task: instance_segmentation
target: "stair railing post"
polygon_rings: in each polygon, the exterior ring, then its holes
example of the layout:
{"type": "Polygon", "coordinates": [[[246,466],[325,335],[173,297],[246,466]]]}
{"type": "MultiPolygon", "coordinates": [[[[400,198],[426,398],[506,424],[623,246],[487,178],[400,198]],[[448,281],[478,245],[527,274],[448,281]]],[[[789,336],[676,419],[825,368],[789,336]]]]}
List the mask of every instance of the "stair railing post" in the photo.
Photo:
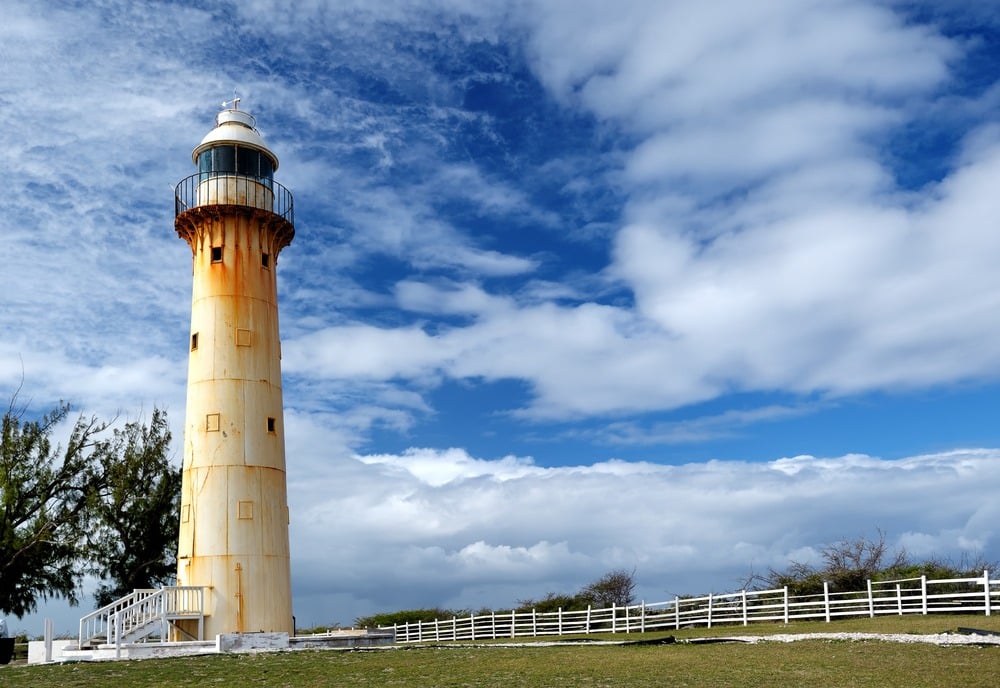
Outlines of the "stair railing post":
{"type": "Polygon", "coordinates": [[[113,622],[116,654],[115,652],[116,659],[121,659],[121,618],[120,613],[116,612],[113,616],[113,622]]]}

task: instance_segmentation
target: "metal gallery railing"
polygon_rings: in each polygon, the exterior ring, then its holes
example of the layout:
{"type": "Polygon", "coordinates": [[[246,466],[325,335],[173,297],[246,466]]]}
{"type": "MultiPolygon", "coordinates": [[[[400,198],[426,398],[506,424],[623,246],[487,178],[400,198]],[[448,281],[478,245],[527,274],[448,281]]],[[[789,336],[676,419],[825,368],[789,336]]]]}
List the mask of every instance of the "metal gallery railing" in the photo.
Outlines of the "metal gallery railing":
{"type": "Polygon", "coordinates": [[[290,191],[272,179],[229,173],[199,172],[180,181],[175,188],[175,217],[195,207],[210,205],[231,205],[256,208],[272,212],[294,226],[294,200],[290,191]]]}

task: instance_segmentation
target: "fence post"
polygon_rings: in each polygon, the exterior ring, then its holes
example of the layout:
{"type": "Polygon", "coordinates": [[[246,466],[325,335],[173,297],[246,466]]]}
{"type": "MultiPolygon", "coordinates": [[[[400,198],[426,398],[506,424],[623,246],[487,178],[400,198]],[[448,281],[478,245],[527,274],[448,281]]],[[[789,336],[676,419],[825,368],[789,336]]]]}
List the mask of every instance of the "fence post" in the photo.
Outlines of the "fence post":
{"type": "Polygon", "coordinates": [[[512,609],[511,614],[511,638],[516,637],[516,610],[512,609]]]}
{"type": "Polygon", "coordinates": [[[630,633],[631,629],[630,613],[630,607],[627,605],[624,606],[625,618],[625,630],[626,634],[630,633]]]}
{"type": "Polygon", "coordinates": [[[453,615],[452,620],[452,640],[458,640],[457,621],[457,617],[453,615]]]}
{"type": "Polygon", "coordinates": [[[784,623],[787,624],[789,623],[789,613],[790,609],[789,604],[789,596],[788,587],[787,585],[783,587],[783,591],[784,619],[784,623]]]}
{"type": "Polygon", "coordinates": [[[744,627],[748,625],[747,593],[747,592],[744,588],[741,592],[742,609],[743,623],[744,627]]]}
{"type": "Polygon", "coordinates": [[[713,602],[713,593],[709,593],[708,598],[707,628],[712,628],[713,602]]]}
{"type": "Polygon", "coordinates": [[[869,614],[870,618],[874,618],[875,614],[874,612],[874,608],[873,587],[872,582],[869,578],[867,581],[868,604],[869,608],[869,614]]]}
{"type": "Polygon", "coordinates": [[[645,602],[646,601],[642,600],[641,605],[641,611],[640,630],[643,634],[645,631],[645,625],[646,613],[645,602]]]}
{"type": "Polygon", "coordinates": [[[680,630],[680,600],[679,596],[675,596],[675,630],[680,630]]]}
{"type": "Polygon", "coordinates": [[[984,590],[984,608],[986,617],[991,615],[991,594],[990,585],[989,570],[984,570],[983,578],[984,590]]]}
{"type": "Polygon", "coordinates": [[[471,638],[472,640],[476,640],[475,615],[470,613],[471,638]]]}
{"type": "Polygon", "coordinates": [[[901,584],[897,582],[896,586],[897,602],[898,615],[903,615],[903,608],[902,595],[901,584]]]}
{"type": "Polygon", "coordinates": [[[532,608],[532,637],[537,636],[537,612],[535,608],[532,608]]]}
{"type": "Polygon", "coordinates": [[[921,579],[921,587],[922,609],[922,614],[927,616],[928,612],[927,582],[927,576],[922,574],[921,579]]]}
{"type": "Polygon", "coordinates": [[[588,605],[586,617],[586,633],[590,635],[591,629],[591,617],[592,607],[589,603],[588,605]]]}
{"type": "Polygon", "coordinates": [[[829,585],[828,581],[823,581],[824,598],[825,620],[828,624],[831,620],[831,612],[829,590],[829,585]]]}
{"type": "Polygon", "coordinates": [[[495,611],[491,611],[491,639],[495,640],[497,636],[496,631],[496,615],[495,611]]]}
{"type": "Polygon", "coordinates": [[[438,642],[440,641],[440,624],[439,619],[435,618],[434,623],[435,637],[435,641],[438,642]]]}
{"type": "Polygon", "coordinates": [[[617,609],[616,604],[613,601],[611,611],[612,609],[612,634],[617,633],[617,609]]]}
{"type": "Polygon", "coordinates": [[[557,608],[557,634],[561,636],[563,633],[563,622],[562,607],[557,608]]]}

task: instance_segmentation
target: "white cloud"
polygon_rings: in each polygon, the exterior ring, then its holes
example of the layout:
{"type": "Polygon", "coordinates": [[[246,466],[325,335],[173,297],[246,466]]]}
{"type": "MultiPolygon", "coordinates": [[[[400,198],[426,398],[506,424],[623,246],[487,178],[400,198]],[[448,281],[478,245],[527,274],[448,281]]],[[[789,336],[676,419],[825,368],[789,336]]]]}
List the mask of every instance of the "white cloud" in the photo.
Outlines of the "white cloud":
{"type": "MultiPolygon", "coordinates": [[[[611,461],[560,468],[541,468],[523,456],[484,461],[459,450],[412,449],[400,455],[378,454],[340,460],[325,473],[339,476],[334,493],[305,495],[293,487],[293,511],[307,514],[292,525],[297,578],[307,582],[323,575],[336,590],[342,578],[364,582],[358,595],[369,600],[356,609],[390,609],[393,605],[507,607],[526,597],[541,597],[548,591],[571,592],[610,569],[636,567],[641,597],[659,602],[678,594],[736,590],[748,573],[784,568],[791,560],[812,561],[821,545],[884,531],[891,546],[905,546],[915,556],[956,556],[997,547],[993,493],[1000,478],[1000,454],[990,450],[960,451],[890,460],[861,455],[824,458],[801,456],[764,463],[722,462],[676,466],[611,461]],[[335,572],[323,574],[323,552],[338,552],[343,563],[335,572]],[[472,589],[479,595],[473,602],[466,593],[472,589]],[[358,537],[367,543],[358,550],[358,537]]],[[[314,596],[313,623],[329,622],[337,611],[314,596]]]]}
{"type": "Polygon", "coordinates": [[[438,487],[453,481],[485,476],[495,480],[511,480],[542,472],[530,459],[509,456],[498,460],[484,461],[471,458],[464,450],[452,448],[443,452],[424,449],[410,449],[401,455],[371,455],[358,457],[363,463],[371,465],[381,465],[404,472],[431,486],[438,487]]]}

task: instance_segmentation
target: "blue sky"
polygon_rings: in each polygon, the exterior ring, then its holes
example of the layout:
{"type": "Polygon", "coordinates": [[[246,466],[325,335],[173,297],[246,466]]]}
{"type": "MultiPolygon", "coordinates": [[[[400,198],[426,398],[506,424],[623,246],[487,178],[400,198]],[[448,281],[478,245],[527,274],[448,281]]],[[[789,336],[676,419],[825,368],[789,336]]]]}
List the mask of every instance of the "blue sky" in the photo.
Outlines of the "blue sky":
{"type": "Polygon", "coordinates": [[[1000,176],[1000,9],[993,3],[850,0],[565,1],[231,2],[10,2],[3,22],[0,151],[8,173],[0,213],[7,255],[0,276],[0,390],[22,389],[39,413],[64,397],[82,412],[135,417],[157,405],[167,408],[179,446],[183,418],[190,291],[189,252],[173,231],[171,187],[193,171],[189,153],[211,126],[220,103],[238,94],[281,161],[276,176],[296,197],[296,239],[280,256],[279,275],[295,606],[301,624],[348,623],[358,615],[407,607],[503,607],[550,591],[571,592],[611,568],[633,568],[646,600],[735,589],[748,573],[814,558],[825,543],[881,531],[914,556],[1000,555],[995,494],[1000,484],[1000,431],[995,419],[1000,382],[997,180],[1000,176]]]}

